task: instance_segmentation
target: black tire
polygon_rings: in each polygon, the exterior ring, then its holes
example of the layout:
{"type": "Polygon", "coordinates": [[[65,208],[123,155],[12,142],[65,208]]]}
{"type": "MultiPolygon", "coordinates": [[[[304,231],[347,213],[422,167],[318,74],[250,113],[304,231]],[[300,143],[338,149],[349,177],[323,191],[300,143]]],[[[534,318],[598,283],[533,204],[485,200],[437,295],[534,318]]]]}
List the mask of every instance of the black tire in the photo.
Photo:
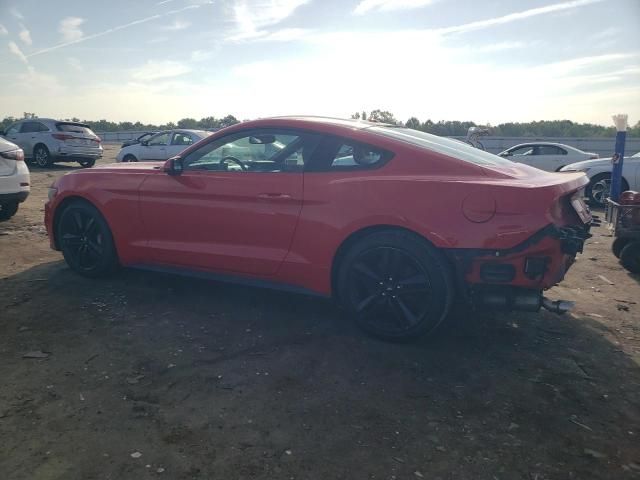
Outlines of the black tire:
{"type": "Polygon", "coordinates": [[[9,203],[0,203],[0,221],[5,221],[11,218],[16,214],[18,210],[19,204],[18,202],[13,202],[9,203]]]}
{"type": "Polygon", "coordinates": [[[138,162],[138,159],[132,154],[128,154],[126,155],[125,155],[122,161],[125,162],[138,162]]]}
{"type": "Polygon", "coordinates": [[[453,276],[447,261],[440,252],[419,236],[409,232],[388,230],[370,234],[351,247],[340,262],[337,279],[337,296],[340,302],[354,317],[358,325],[366,332],[376,337],[393,341],[406,341],[434,331],[446,317],[454,297],[453,276]]]}
{"type": "Polygon", "coordinates": [[[90,168],[94,166],[96,162],[96,159],[91,158],[87,159],[82,159],[77,162],[84,168],[90,168]]]}
{"type": "Polygon", "coordinates": [[[45,168],[49,167],[53,164],[53,160],[50,153],[48,149],[45,145],[40,144],[34,148],[33,159],[34,163],[41,168],[45,168]]]}
{"type": "Polygon", "coordinates": [[[612,245],[611,250],[612,248],[612,253],[618,258],[620,258],[620,255],[624,247],[628,244],[630,240],[626,238],[617,238],[613,241],[612,245]]]}
{"type": "Polygon", "coordinates": [[[620,262],[625,269],[632,273],[636,274],[640,274],[640,241],[632,241],[627,244],[622,250],[620,254],[620,262]]]}
{"type": "MultiPolygon", "coordinates": [[[[601,173],[593,177],[585,189],[585,195],[591,205],[602,208],[606,206],[606,198],[608,198],[610,193],[611,179],[611,173],[601,173]]],[[[625,191],[629,189],[628,184],[624,178],[621,181],[621,191],[625,191]]]]}
{"type": "Polygon", "coordinates": [[[60,215],[56,228],[56,236],[66,262],[71,269],[84,276],[93,278],[107,275],[114,272],[118,266],[118,260],[112,234],[108,225],[98,210],[93,206],[84,202],[74,202],[66,207],[60,215]]]}

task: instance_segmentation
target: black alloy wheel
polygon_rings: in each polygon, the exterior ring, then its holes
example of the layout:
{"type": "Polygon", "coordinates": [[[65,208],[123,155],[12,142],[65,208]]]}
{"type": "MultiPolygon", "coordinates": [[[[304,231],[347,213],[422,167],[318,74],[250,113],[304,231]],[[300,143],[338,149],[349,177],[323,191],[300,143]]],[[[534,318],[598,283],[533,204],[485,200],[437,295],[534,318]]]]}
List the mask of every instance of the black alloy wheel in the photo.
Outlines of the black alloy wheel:
{"type": "Polygon", "coordinates": [[[372,335],[389,340],[407,340],[434,330],[447,315],[453,294],[451,273],[443,256],[424,240],[410,233],[389,231],[377,233],[367,237],[353,248],[346,257],[339,281],[339,291],[342,302],[354,316],[359,326],[372,335]]]}
{"type": "Polygon", "coordinates": [[[83,275],[91,277],[101,276],[112,272],[118,266],[117,257],[111,232],[107,224],[98,210],[94,207],[86,203],[76,202],[65,208],[60,217],[57,228],[57,238],[67,264],[75,271],[83,275]]]}

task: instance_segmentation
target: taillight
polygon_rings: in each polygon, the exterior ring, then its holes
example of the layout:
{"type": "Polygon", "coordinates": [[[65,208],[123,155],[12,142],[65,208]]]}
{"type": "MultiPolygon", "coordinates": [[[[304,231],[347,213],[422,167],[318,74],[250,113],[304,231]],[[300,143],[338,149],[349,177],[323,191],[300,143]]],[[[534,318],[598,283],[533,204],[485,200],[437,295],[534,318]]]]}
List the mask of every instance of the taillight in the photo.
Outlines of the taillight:
{"type": "Polygon", "coordinates": [[[52,134],[52,137],[58,140],[66,141],[67,140],[73,139],[76,138],[72,135],[56,133],[52,134]]]}
{"type": "Polygon", "coordinates": [[[22,149],[16,149],[18,150],[14,150],[6,152],[0,152],[0,156],[4,157],[2,158],[18,161],[24,161],[24,153],[22,149]]]}

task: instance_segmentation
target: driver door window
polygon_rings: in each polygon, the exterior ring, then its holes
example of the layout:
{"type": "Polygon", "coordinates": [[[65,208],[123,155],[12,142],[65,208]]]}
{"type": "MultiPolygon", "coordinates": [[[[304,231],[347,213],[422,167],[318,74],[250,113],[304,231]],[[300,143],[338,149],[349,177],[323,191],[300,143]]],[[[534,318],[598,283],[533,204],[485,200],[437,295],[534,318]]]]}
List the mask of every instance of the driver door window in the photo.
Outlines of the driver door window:
{"type": "Polygon", "coordinates": [[[152,146],[164,146],[168,145],[171,133],[161,133],[150,138],[148,141],[147,145],[151,147],[152,146]]]}
{"type": "Polygon", "coordinates": [[[140,150],[140,158],[143,160],[165,160],[170,156],[167,152],[167,146],[170,142],[171,134],[170,132],[163,132],[165,133],[160,133],[151,137],[145,145],[141,145],[140,150]]]}
{"type": "Polygon", "coordinates": [[[283,172],[302,171],[306,157],[317,140],[315,136],[293,132],[266,130],[239,133],[214,141],[191,153],[184,160],[184,170],[197,170],[235,172],[283,172]]]}
{"type": "Polygon", "coordinates": [[[534,153],[534,147],[532,146],[526,146],[511,150],[511,154],[515,156],[533,155],[534,153]]]}

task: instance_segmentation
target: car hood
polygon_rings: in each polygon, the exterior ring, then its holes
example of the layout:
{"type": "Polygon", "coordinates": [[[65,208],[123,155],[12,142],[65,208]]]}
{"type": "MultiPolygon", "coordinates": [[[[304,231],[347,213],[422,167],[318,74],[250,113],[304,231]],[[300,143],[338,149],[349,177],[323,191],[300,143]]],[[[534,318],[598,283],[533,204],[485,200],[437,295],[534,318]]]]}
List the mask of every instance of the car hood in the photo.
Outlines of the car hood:
{"type": "Polygon", "coordinates": [[[560,171],[582,170],[588,168],[612,166],[611,159],[607,158],[602,159],[588,160],[577,162],[564,166],[560,171]]]}

